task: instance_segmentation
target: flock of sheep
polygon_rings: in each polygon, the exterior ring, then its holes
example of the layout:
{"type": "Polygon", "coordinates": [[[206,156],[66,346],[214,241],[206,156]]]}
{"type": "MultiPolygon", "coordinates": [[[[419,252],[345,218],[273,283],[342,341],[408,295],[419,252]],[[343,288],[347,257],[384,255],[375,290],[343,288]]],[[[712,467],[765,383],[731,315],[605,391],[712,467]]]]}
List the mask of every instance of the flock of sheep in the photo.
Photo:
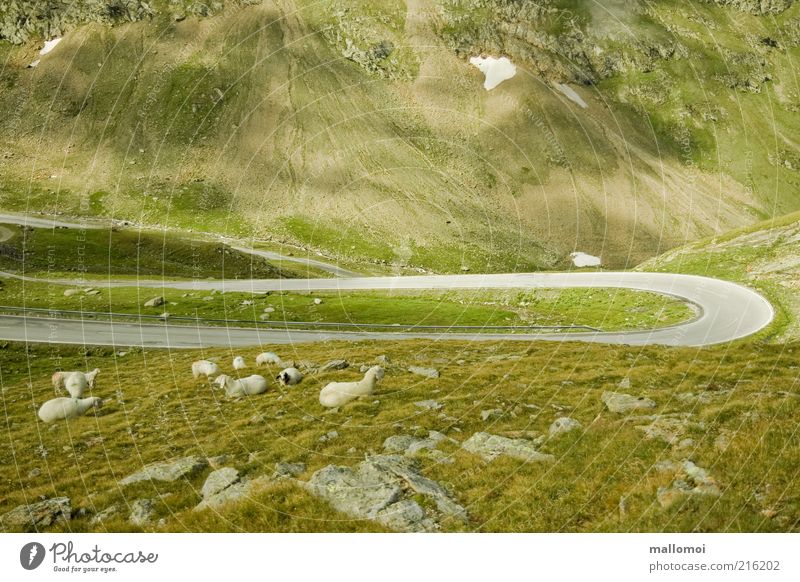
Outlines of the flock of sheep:
{"type": "MultiPolygon", "coordinates": [[[[58,371],[53,374],[52,383],[56,390],[66,390],[71,397],[60,397],[49,400],[40,407],[38,415],[41,420],[47,423],[81,416],[92,408],[99,408],[103,401],[98,397],[82,398],[86,388],[93,388],[95,379],[100,370],[96,369],[88,373],[77,371],[66,372],[58,371]]],[[[261,394],[268,390],[268,382],[265,377],[255,374],[245,377],[233,377],[223,373],[217,364],[208,360],[200,360],[192,363],[191,369],[194,378],[206,377],[232,397],[249,396],[261,394]]],[[[331,382],[320,391],[319,400],[321,405],[328,408],[339,407],[359,397],[371,395],[376,385],[384,376],[384,370],[379,366],[373,366],[367,370],[362,380],[355,382],[331,382]]],[[[304,376],[296,367],[286,367],[275,378],[282,386],[291,386],[299,384],[304,376]]],[[[272,352],[263,352],[256,357],[256,366],[272,365],[285,366],[279,356],[272,352]]],[[[243,357],[238,356],[233,359],[233,367],[236,372],[246,369],[247,365],[243,357]]]]}

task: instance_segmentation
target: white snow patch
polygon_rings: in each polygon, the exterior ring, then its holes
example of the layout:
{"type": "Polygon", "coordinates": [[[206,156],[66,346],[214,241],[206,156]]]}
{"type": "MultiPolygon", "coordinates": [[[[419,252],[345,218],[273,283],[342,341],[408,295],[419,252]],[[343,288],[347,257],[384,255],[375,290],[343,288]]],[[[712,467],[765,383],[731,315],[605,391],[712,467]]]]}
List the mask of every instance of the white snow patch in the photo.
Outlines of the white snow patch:
{"type": "Polygon", "coordinates": [[[573,252],[569,255],[572,259],[573,263],[576,267],[597,267],[601,265],[601,259],[598,257],[590,255],[586,253],[580,252],[573,252]]]}
{"type": "Polygon", "coordinates": [[[554,85],[556,89],[560,92],[566,97],[578,105],[582,108],[586,109],[589,107],[584,100],[580,96],[580,95],[567,85],[556,83],[554,85]]]}
{"type": "Polygon", "coordinates": [[[495,88],[504,81],[513,78],[516,73],[516,66],[506,57],[498,58],[477,56],[470,58],[469,62],[485,74],[484,88],[488,91],[495,88]]]}
{"type": "Polygon", "coordinates": [[[38,54],[45,55],[52,51],[57,45],[61,42],[62,38],[58,37],[45,42],[43,47],[38,54]]]}
{"type": "Polygon", "coordinates": [[[29,68],[35,68],[40,62],[40,60],[38,59],[29,64],[28,67],[29,68]]]}

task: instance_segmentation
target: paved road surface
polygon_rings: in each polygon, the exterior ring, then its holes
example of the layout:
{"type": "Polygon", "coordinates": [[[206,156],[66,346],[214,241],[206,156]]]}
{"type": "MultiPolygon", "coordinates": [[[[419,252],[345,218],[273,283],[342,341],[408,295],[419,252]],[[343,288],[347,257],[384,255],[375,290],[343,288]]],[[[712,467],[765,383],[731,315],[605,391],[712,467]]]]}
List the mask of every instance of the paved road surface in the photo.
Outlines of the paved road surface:
{"type": "MultiPolygon", "coordinates": [[[[690,321],[669,327],[646,331],[624,332],[583,332],[526,334],[346,332],[251,329],[244,328],[192,327],[165,324],[155,325],[0,316],[0,338],[36,342],[150,346],[181,348],[189,347],[261,345],[331,340],[401,339],[410,338],[475,340],[552,341],[570,340],[616,344],[645,345],[700,346],[721,343],[748,336],[762,329],[772,321],[775,312],[768,301],[755,291],[734,283],[697,276],[661,273],[621,272],[580,272],[576,273],[555,273],[421,276],[397,277],[366,277],[342,279],[189,281],[91,281],[94,288],[136,285],[152,289],[209,290],[254,292],[271,291],[339,291],[405,289],[499,289],[622,288],[656,292],[676,296],[694,304],[698,309],[698,316],[690,321]]],[[[68,281],[54,280],[59,284],[75,284],[68,281]]]]}

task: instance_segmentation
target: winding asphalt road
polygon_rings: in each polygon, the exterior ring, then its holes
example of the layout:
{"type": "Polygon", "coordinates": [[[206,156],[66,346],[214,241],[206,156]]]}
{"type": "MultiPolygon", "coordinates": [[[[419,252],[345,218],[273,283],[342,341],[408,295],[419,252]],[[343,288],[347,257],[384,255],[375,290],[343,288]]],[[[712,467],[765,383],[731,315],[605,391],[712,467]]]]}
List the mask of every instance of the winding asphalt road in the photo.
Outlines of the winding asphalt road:
{"type": "Polygon", "coordinates": [[[0,338],[28,342],[71,343],[91,345],[138,346],[179,348],[281,344],[334,340],[392,340],[418,338],[437,340],[577,341],[635,345],[703,346],[727,342],[756,333],[772,321],[775,311],[763,296],[744,286],[716,279],[678,274],[630,272],[580,272],[576,273],[554,273],[416,276],[402,277],[369,277],[338,279],[322,279],[154,281],[49,281],[61,285],[88,284],[95,288],[129,286],[162,290],[208,290],[251,292],[276,291],[340,291],[409,289],[426,290],[471,289],[524,289],[621,288],[648,291],[674,296],[691,303],[697,308],[698,315],[692,320],[673,326],[650,330],[618,332],[520,333],[507,334],[485,333],[437,333],[313,331],[224,327],[193,327],[170,324],[144,324],[15,316],[0,316],[0,338]]]}

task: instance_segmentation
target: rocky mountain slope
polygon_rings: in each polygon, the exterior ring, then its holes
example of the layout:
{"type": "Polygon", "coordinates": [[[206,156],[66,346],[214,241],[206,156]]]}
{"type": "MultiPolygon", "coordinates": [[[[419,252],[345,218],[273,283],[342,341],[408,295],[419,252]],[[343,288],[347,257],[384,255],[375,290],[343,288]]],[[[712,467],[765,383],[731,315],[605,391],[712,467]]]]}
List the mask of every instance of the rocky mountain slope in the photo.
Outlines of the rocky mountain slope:
{"type": "Polygon", "coordinates": [[[798,209],[800,91],[793,67],[800,45],[800,8],[789,0],[691,2],[614,0],[601,3],[572,0],[357,0],[263,0],[200,2],[184,0],[98,0],[34,2],[17,0],[0,9],[0,108],[0,204],[4,209],[99,215],[290,241],[340,256],[451,272],[565,267],[574,249],[601,256],[606,266],[626,267],[685,242],[798,209]],[[468,59],[478,55],[508,56],[518,73],[490,91],[483,89],[483,75],[468,59]],[[64,34],[63,40],[48,54],[39,55],[45,39],[64,34]]]}

